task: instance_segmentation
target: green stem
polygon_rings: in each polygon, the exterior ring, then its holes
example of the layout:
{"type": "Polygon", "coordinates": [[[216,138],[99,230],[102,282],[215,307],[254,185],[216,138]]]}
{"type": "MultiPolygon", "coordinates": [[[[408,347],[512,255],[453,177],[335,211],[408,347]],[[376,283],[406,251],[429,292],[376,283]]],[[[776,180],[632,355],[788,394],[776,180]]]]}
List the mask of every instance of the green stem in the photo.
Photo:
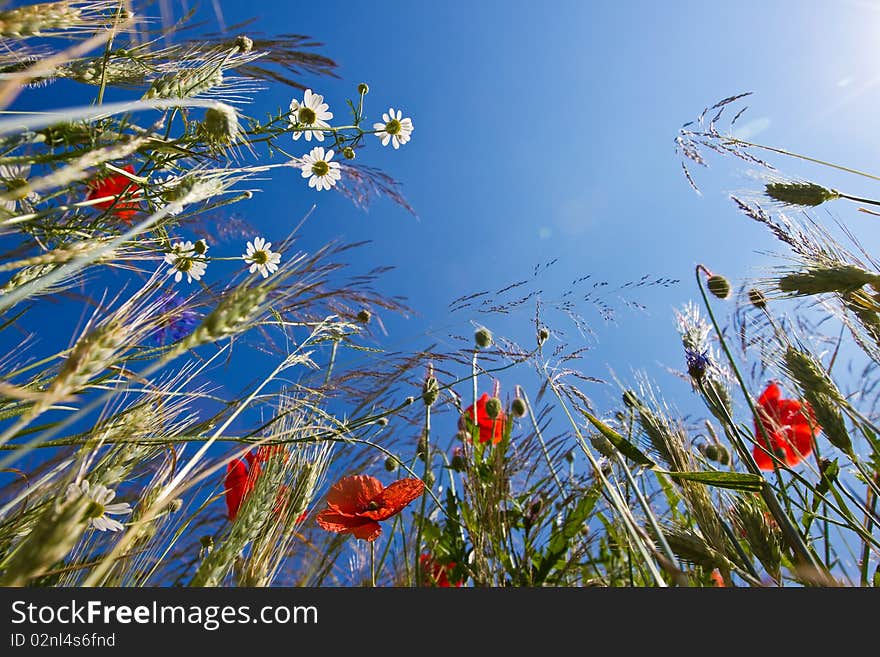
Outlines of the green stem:
{"type": "MultiPolygon", "coordinates": [[[[802,537],[795,529],[789,516],[784,512],[769,483],[765,479],[761,489],[761,495],[782,531],[787,543],[798,559],[814,566],[819,567],[809,549],[805,544],[802,537]]],[[[756,419],[767,445],[771,445],[770,441],[748,389],[724,337],[713,311],[704,287],[701,274],[706,268],[698,264],[695,271],[697,285],[710,319],[716,332],[720,344],[735,375],[752,414],[756,419]]],[[[751,473],[764,477],[751,455],[734,430],[731,434],[738,438],[733,442],[743,462],[751,473]]]]}

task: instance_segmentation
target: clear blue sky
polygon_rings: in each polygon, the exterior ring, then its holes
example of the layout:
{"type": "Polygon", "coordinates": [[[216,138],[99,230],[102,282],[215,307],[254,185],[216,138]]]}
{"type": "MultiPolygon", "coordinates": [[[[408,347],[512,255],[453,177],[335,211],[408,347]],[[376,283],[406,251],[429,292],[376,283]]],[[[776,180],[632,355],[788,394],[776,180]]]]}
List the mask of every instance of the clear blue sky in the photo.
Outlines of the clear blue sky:
{"type": "MultiPolygon", "coordinates": [[[[370,2],[323,2],[312,12],[299,4],[223,2],[223,18],[229,24],[258,14],[257,29],[306,33],[326,43],[325,52],[339,62],[341,80],[312,80],[338,113],[358,82],[369,82],[368,109],[374,117],[389,105],[402,108],[416,123],[412,141],[399,150],[366,148],[361,161],[381,166],[400,180],[420,218],[417,222],[389,202],[380,202],[364,215],[336,196],[313,193],[279,175],[255,204],[281,228],[318,203],[307,233],[316,242],[335,236],[373,240],[352,265],[394,264],[398,269],[385,279],[387,293],[405,295],[421,316],[404,323],[392,322],[388,346],[410,349],[470,328],[469,321],[487,322],[492,329],[532,345],[532,305],[504,318],[447,313],[448,303],[459,296],[529,278],[535,264],[560,259],[536,284],[545,299],[559,298],[573,280],[587,274],[616,286],[647,274],[683,280],[677,287],[627,297],[647,304],[648,312],[629,312],[610,294],[607,301],[622,311],[611,328],[587,304],[577,307],[597,330],[594,352],[583,366],[589,373],[606,378],[609,365],[626,377],[631,367],[682,366],[682,357],[670,310],[695,295],[693,267],[699,261],[737,281],[777,262],[758,252],[780,249],[764,229],[739,215],[726,198],[729,191],[760,188],[741,164],[712,159],[710,171],[694,171],[705,195],[694,195],[683,178],[672,144],[678,127],[709,104],[736,92],[755,91],[739,127],[745,137],[874,171],[880,138],[874,127],[880,91],[876,44],[880,35],[880,2],[767,2],[406,2],[387,7],[370,2]]],[[[874,193],[867,181],[775,157],[783,172],[866,194],[874,193]]],[[[843,209],[852,227],[870,246],[880,234],[869,219],[843,209]]],[[[261,105],[287,104],[289,93],[276,89],[258,99],[261,105]]]]}
{"type": "MultiPolygon", "coordinates": [[[[392,350],[417,350],[452,333],[469,334],[475,321],[531,347],[533,305],[503,317],[447,311],[454,298],[531,278],[535,265],[558,259],[528,290],[540,289],[545,300],[560,299],[573,280],[589,274],[612,289],[645,274],[681,280],[679,285],[625,297],[647,305],[647,312],[628,311],[612,291],[605,298],[620,314],[610,326],[586,303],[576,307],[596,329],[592,352],[580,368],[605,379],[610,367],[627,380],[631,369],[645,367],[670,385],[659,366],[684,367],[671,309],[696,296],[692,268],[700,261],[737,282],[776,262],[762,252],[779,248],[766,231],[738,214],[727,199],[727,191],[759,187],[742,165],[710,159],[711,169],[694,171],[704,196],[694,194],[683,177],[672,143],[679,126],[719,99],[743,91],[755,91],[739,127],[754,139],[875,172],[880,136],[875,128],[880,89],[876,50],[880,35],[880,3],[864,1],[612,2],[403,2],[391,4],[345,0],[308,3],[220,2],[226,26],[257,15],[252,31],[307,34],[327,44],[320,51],[338,61],[340,79],[305,78],[340,117],[361,80],[370,84],[367,106],[370,121],[391,105],[402,109],[416,124],[412,140],[397,152],[371,141],[359,161],[382,168],[401,181],[418,220],[387,201],[379,201],[365,214],[337,194],[311,191],[296,172],[279,171],[261,185],[264,192],[237,210],[271,240],[280,239],[314,204],[318,205],[304,232],[304,247],[316,248],[332,238],[373,243],[350,254],[351,270],[360,273],[380,264],[396,266],[381,285],[385,294],[406,296],[418,315],[405,321],[383,316],[390,333],[379,345],[392,350]]],[[[854,194],[877,195],[865,179],[832,175],[829,171],[774,157],[785,173],[807,177],[854,194]]],[[[256,117],[288,106],[294,90],[274,85],[247,110],[256,117]]],[[[845,211],[844,216],[869,249],[878,245],[877,220],[845,211]]],[[[611,387],[586,390],[605,408],[618,392],[611,387]]],[[[236,382],[266,373],[268,363],[232,373],[236,382]]],[[[687,402],[688,384],[676,383],[667,392],[687,402]]],[[[211,3],[201,4],[198,16],[215,21],[211,3]]],[[[292,153],[307,152],[305,142],[290,143],[292,153]]],[[[53,100],[58,108],[71,102],[61,94],[53,100]]],[[[183,4],[170,1],[176,16],[183,14],[183,4]]],[[[557,322],[576,341],[572,324],[557,322]]],[[[240,246],[216,245],[215,252],[240,246]]]]}

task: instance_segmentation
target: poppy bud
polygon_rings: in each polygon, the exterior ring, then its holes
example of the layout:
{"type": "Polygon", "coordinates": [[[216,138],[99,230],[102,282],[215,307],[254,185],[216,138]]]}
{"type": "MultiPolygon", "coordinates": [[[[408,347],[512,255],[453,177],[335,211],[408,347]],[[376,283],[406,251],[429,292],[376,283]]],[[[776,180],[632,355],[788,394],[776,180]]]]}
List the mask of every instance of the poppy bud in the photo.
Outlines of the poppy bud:
{"type": "Polygon", "coordinates": [[[355,152],[352,147],[348,146],[343,149],[342,153],[344,158],[348,160],[353,160],[355,157],[355,152]]]}
{"type": "Polygon", "coordinates": [[[541,327],[538,332],[537,339],[540,346],[549,338],[549,330],[545,327],[541,327]]]}
{"type": "Polygon", "coordinates": [[[491,332],[485,328],[479,328],[475,333],[475,342],[478,347],[483,348],[487,348],[492,344],[493,340],[491,332]]]}
{"type": "Polygon", "coordinates": [[[213,551],[214,543],[213,537],[209,535],[205,535],[200,538],[201,552],[205,554],[209,554],[213,551]]]}
{"type": "Polygon", "coordinates": [[[432,486],[435,481],[435,478],[432,472],[428,472],[424,474],[423,481],[426,487],[429,488],[432,486]]]}
{"type": "Polygon", "coordinates": [[[723,445],[719,444],[717,445],[718,453],[717,460],[720,464],[725,466],[730,464],[730,451],[723,445]]]}
{"type": "Polygon", "coordinates": [[[764,309],[767,304],[767,300],[764,294],[759,290],[755,288],[751,288],[748,293],[748,298],[751,305],[759,309],[764,309]]]}
{"type": "Polygon", "coordinates": [[[358,312],[356,317],[358,322],[365,324],[369,323],[371,319],[371,314],[369,310],[363,309],[358,312]]]}
{"type": "Polygon", "coordinates": [[[383,426],[383,427],[388,425],[389,421],[387,417],[379,417],[376,422],[381,426],[383,426]]]}
{"type": "Polygon", "coordinates": [[[719,450],[717,445],[713,443],[710,443],[703,448],[703,452],[706,458],[711,461],[718,461],[719,455],[719,450]]]}
{"type": "Polygon", "coordinates": [[[453,451],[453,455],[450,463],[452,469],[457,472],[461,472],[465,470],[467,466],[467,464],[464,458],[463,451],[460,447],[456,447],[453,451]]]}
{"type": "Polygon", "coordinates": [[[394,456],[390,456],[385,459],[384,466],[387,471],[391,472],[395,471],[398,467],[398,461],[394,456]]]}
{"type": "Polygon", "coordinates": [[[436,378],[430,375],[425,381],[423,385],[423,391],[422,398],[426,406],[430,407],[435,403],[439,395],[439,384],[436,378]]]}
{"type": "Polygon", "coordinates": [[[573,451],[570,450],[564,454],[564,459],[570,464],[574,462],[574,455],[573,451]]]}
{"type": "Polygon", "coordinates": [[[417,444],[417,450],[416,454],[419,459],[425,461],[427,456],[428,443],[426,437],[422,436],[419,440],[417,444]]]}
{"type": "Polygon", "coordinates": [[[502,403],[500,399],[496,397],[492,397],[486,401],[485,408],[485,412],[489,419],[494,420],[498,417],[501,412],[502,403]]]}
{"type": "Polygon", "coordinates": [[[718,275],[713,275],[708,278],[707,285],[710,292],[719,299],[725,299],[729,297],[730,293],[730,285],[728,281],[725,277],[718,275]]]}
{"type": "Polygon", "coordinates": [[[524,400],[518,397],[512,401],[511,406],[511,413],[516,417],[523,417],[526,412],[526,405],[524,400]]]}
{"type": "Polygon", "coordinates": [[[406,405],[410,405],[414,403],[415,399],[413,396],[408,396],[404,401],[405,406],[406,405]]]}
{"type": "Polygon", "coordinates": [[[359,94],[361,95],[365,95],[369,93],[369,87],[365,82],[364,84],[363,82],[358,85],[357,89],[359,94]]]}
{"type": "Polygon", "coordinates": [[[214,144],[227,145],[235,142],[239,132],[239,123],[237,114],[233,108],[223,103],[219,103],[207,109],[203,120],[199,125],[200,132],[207,140],[214,144]]]}

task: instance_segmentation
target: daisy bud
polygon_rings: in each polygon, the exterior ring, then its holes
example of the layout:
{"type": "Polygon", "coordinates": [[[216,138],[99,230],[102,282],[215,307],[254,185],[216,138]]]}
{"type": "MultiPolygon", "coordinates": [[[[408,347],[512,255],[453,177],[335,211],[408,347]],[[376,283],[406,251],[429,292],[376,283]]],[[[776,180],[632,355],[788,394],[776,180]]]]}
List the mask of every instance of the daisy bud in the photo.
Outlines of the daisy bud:
{"type": "Polygon", "coordinates": [[[439,384],[436,378],[430,375],[425,381],[423,385],[423,391],[422,398],[426,406],[430,407],[435,403],[439,395],[439,384]]]}
{"type": "Polygon", "coordinates": [[[408,396],[404,401],[405,406],[406,405],[410,405],[414,403],[415,399],[413,396],[408,396]]]}
{"type": "Polygon", "coordinates": [[[730,293],[730,285],[728,281],[725,277],[718,275],[713,275],[708,278],[707,285],[710,292],[719,299],[725,299],[729,297],[730,293]]]}
{"type": "Polygon", "coordinates": [[[348,146],[343,149],[342,153],[344,158],[348,160],[352,160],[355,159],[355,152],[352,147],[348,146]]]}
{"type": "Polygon", "coordinates": [[[358,322],[365,324],[369,323],[371,319],[371,314],[369,310],[363,309],[358,312],[356,317],[358,322]]]}
{"type": "Polygon", "coordinates": [[[389,421],[387,417],[381,417],[375,422],[379,425],[384,427],[388,425],[389,421]]]}
{"type": "Polygon", "coordinates": [[[183,500],[180,498],[175,498],[169,503],[168,508],[169,512],[174,513],[178,511],[182,508],[183,504],[183,500]]]}
{"type": "Polygon", "coordinates": [[[764,294],[759,290],[755,288],[751,288],[748,293],[748,298],[751,305],[759,309],[765,309],[767,302],[767,300],[764,294]]]}
{"type": "Polygon", "coordinates": [[[193,246],[194,252],[199,255],[204,255],[208,249],[207,243],[204,239],[200,239],[195,242],[193,246]]]}
{"type": "Polygon", "coordinates": [[[483,348],[487,348],[492,344],[493,340],[491,332],[487,329],[482,327],[475,332],[475,342],[478,347],[483,348]]]}
{"type": "Polygon", "coordinates": [[[248,37],[244,35],[240,35],[234,40],[234,45],[238,50],[241,53],[245,54],[251,52],[253,48],[253,41],[248,37]]]}
{"type": "Polygon", "coordinates": [[[360,95],[365,95],[369,93],[369,87],[365,82],[364,84],[363,82],[358,85],[357,90],[360,95]]]}
{"type": "Polygon", "coordinates": [[[501,411],[502,404],[500,399],[496,397],[492,397],[486,401],[485,408],[486,415],[492,420],[495,420],[500,415],[501,411]]]}
{"type": "Polygon", "coordinates": [[[395,471],[398,467],[398,460],[394,457],[390,456],[385,459],[384,466],[387,471],[391,472],[395,471]]]}
{"type": "Polygon", "coordinates": [[[511,408],[511,413],[516,417],[522,417],[525,415],[527,408],[524,400],[518,397],[512,401],[511,408]]]}

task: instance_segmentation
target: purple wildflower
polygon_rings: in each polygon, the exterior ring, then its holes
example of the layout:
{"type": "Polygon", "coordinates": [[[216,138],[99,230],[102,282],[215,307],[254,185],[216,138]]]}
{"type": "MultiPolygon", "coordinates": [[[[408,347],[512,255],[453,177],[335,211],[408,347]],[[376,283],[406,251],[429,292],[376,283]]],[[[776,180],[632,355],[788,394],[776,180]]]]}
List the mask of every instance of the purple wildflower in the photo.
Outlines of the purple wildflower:
{"type": "Polygon", "coordinates": [[[701,352],[691,348],[685,347],[685,354],[688,373],[697,383],[702,380],[710,363],[708,349],[701,352]]]}
{"type": "Polygon", "coordinates": [[[154,343],[158,345],[163,345],[176,342],[189,335],[198,324],[200,320],[199,314],[192,310],[184,307],[186,301],[173,292],[164,292],[159,299],[159,309],[160,315],[157,328],[151,337],[154,343]]]}

